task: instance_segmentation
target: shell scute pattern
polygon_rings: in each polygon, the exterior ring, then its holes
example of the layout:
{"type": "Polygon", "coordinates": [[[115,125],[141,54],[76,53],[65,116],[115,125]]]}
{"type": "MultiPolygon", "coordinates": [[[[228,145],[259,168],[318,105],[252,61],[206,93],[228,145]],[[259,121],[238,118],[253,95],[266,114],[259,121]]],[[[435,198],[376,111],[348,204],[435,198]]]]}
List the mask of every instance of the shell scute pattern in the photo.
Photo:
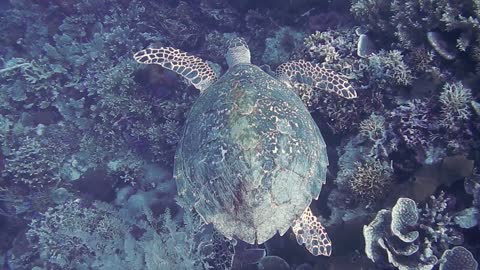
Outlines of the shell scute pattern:
{"type": "Polygon", "coordinates": [[[175,173],[179,183],[179,194],[185,197],[203,218],[208,222],[213,222],[218,230],[228,237],[237,237],[247,242],[263,243],[277,232],[284,233],[310,203],[312,199],[317,198],[325,178],[327,162],[325,144],[317,127],[299,98],[281,82],[266,74],[259,67],[244,64],[233,67],[201,95],[190,111],[175,162],[175,173]]]}

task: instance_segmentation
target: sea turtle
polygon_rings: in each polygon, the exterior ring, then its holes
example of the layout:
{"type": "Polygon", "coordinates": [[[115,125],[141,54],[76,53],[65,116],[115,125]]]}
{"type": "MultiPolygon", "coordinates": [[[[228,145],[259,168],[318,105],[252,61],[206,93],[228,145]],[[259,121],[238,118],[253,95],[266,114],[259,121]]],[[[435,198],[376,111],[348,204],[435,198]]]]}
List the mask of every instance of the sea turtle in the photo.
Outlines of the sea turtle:
{"type": "Polygon", "coordinates": [[[195,209],[205,222],[210,223],[227,238],[236,238],[251,244],[261,244],[279,232],[282,236],[291,226],[299,244],[305,243],[307,249],[314,255],[331,255],[331,242],[324,228],[312,213],[309,207],[312,199],[317,199],[325,181],[328,162],[325,142],[316,124],[303,103],[292,89],[297,83],[333,92],[348,99],[355,98],[356,93],[345,76],[303,60],[284,63],[277,68],[275,78],[250,62],[250,51],[243,38],[232,38],[227,45],[226,59],[229,69],[219,79],[212,68],[201,59],[171,47],[147,48],[136,53],[133,58],[139,63],[160,65],[181,75],[202,92],[188,114],[181,139],[177,148],[174,165],[174,174],[178,187],[178,195],[190,208],[195,209]]]}

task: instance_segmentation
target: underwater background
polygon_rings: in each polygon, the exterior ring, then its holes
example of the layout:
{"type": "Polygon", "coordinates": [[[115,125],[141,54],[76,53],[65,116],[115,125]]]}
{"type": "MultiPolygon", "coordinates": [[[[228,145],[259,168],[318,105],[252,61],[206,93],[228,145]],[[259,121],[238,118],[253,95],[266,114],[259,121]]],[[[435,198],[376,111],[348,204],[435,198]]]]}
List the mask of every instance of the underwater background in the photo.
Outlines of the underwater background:
{"type": "Polygon", "coordinates": [[[480,2],[476,0],[264,0],[192,0],[186,1],[106,0],[0,0],[0,269],[148,269],[321,270],[414,269],[475,270],[480,259],[480,76],[480,2]],[[188,112],[200,93],[179,76],[156,65],[141,65],[134,61],[132,54],[147,47],[174,47],[200,57],[222,74],[228,69],[224,56],[227,40],[242,36],[250,47],[252,63],[269,72],[284,62],[303,59],[346,75],[359,97],[349,101],[320,89],[294,88],[314,118],[326,141],[329,160],[327,179],[318,199],[309,206],[327,230],[333,245],[332,256],[314,256],[298,243],[291,230],[282,236],[277,235],[262,245],[251,245],[223,237],[194,213],[183,209],[176,197],[176,185],[172,175],[175,150],[188,112]]]}

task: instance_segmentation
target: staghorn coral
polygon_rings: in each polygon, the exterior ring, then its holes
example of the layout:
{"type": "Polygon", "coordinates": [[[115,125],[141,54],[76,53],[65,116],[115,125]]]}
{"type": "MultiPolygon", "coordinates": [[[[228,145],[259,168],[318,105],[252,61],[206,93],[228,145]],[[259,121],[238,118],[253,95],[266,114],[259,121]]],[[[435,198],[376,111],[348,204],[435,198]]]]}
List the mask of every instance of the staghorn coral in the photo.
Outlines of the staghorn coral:
{"type": "Polygon", "coordinates": [[[393,170],[389,164],[375,159],[371,159],[363,163],[356,162],[355,165],[356,169],[350,173],[349,187],[352,193],[361,200],[368,202],[373,202],[384,197],[387,194],[392,183],[392,176],[393,170]]]}
{"type": "MultiPolygon", "coordinates": [[[[207,228],[198,216],[194,216],[192,212],[184,212],[181,221],[181,225],[173,218],[168,210],[156,219],[148,207],[141,208],[141,212],[135,212],[133,216],[121,209],[116,209],[108,204],[96,201],[89,205],[86,201],[76,200],[70,200],[60,205],[49,209],[31,221],[27,235],[33,253],[37,255],[48,269],[79,269],[83,268],[102,269],[145,269],[149,270],[158,269],[211,269],[214,265],[209,263],[221,264],[225,263],[222,259],[232,261],[233,253],[227,253],[220,259],[212,260],[221,250],[212,248],[216,245],[224,246],[232,245],[223,238],[217,239],[212,231],[207,228]]],[[[29,262],[34,264],[39,262],[29,262]]]]}
{"type": "Polygon", "coordinates": [[[142,178],[144,177],[143,167],[145,162],[133,153],[129,152],[117,159],[111,160],[108,164],[108,172],[117,179],[123,182],[132,186],[137,186],[142,178]]]}
{"type": "MultiPolygon", "coordinates": [[[[378,152],[373,151],[373,144],[369,139],[365,139],[363,135],[358,134],[350,138],[344,146],[337,148],[337,154],[339,158],[337,163],[339,168],[338,172],[334,180],[335,188],[329,192],[327,203],[332,212],[329,218],[325,221],[326,227],[352,222],[353,220],[366,219],[372,214],[371,211],[377,207],[382,202],[388,192],[390,187],[394,184],[393,169],[388,161],[387,156],[381,155],[375,156],[378,152]]],[[[388,145],[396,139],[394,138],[386,140],[389,142],[377,148],[386,150],[388,154],[392,149],[388,145]]]]}
{"type": "Polygon", "coordinates": [[[382,111],[384,103],[390,94],[396,94],[399,90],[410,86],[415,78],[416,74],[409,66],[408,58],[399,50],[380,51],[363,58],[357,56],[357,36],[354,29],[342,29],[334,31],[317,32],[305,38],[305,54],[311,61],[321,63],[321,65],[346,75],[353,81],[359,96],[356,100],[346,103],[323,94],[321,89],[316,90],[308,89],[297,89],[299,94],[311,110],[318,110],[326,122],[331,126],[335,133],[341,133],[352,130],[361,120],[362,116],[370,114],[374,111],[382,111]]]}
{"type": "Polygon", "coordinates": [[[443,86],[443,90],[439,98],[442,110],[440,124],[444,127],[449,128],[453,132],[457,131],[462,128],[462,123],[470,118],[471,114],[470,102],[473,100],[471,90],[463,86],[462,82],[457,82],[453,83],[447,83],[443,86]]]}
{"type": "Polygon", "coordinates": [[[473,100],[471,90],[463,86],[461,82],[444,84],[442,92],[438,98],[416,98],[402,101],[398,99],[396,108],[389,112],[389,127],[407,147],[415,152],[418,160],[423,163],[427,162],[428,156],[434,152],[439,153],[444,151],[443,155],[450,153],[457,154],[463,151],[468,151],[474,137],[470,127],[469,121],[472,114],[471,101],[473,100]]]}
{"type": "MultiPolygon", "coordinates": [[[[2,80],[0,85],[16,95],[8,95],[4,100],[12,100],[10,107],[27,107],[31,109],[58,112],[64,120],[77,126],[83,132],[95,140],[97,145],[102,145],[104,152],[98,157],[113,155],[120,148],[130,145],[140,145],[146,140],[151,147],[159,150],[156,154],[159,160],[173,160],[172,146],[178,139],[178,131],[183,115],[170,118],[161,106],[166,103],[153,93],[140,89],[141,85],[133,79],[138,67],[131,61],[131,49],[143,47],[142,42],[157,42],[163,40],[164,34],[159,32],[162,28],[148,26],[153,20],[145,10],[148,4],[140,1],[132,1],[128,3],[107,1],[97,2],[82,1],[71,7],[66,15],[56,16],[61,19],[49,21],[42,4],[25,6],[19,1],[10,13],[25,19],[19,27],[24,31],[22,49],[26,52],[24,58],[7,58],[0,74],[9,80],[2,80]],[[142,24],[143,31],[137,31],[130,26],[142,24]],[[161,132],[167,136],[153,136],[152,132],[161,132]],[[97,10],[107,10],[106,14],[99,14],[97,10]]],[[[171,99],[185,112],[188,108],[171,99]]],[[[177,112],[167,112],[171,116],[177,112]]],[[[10,51],[7,55],[16,54],[10,51]]],[[[57,7],[52,2],[52,8],[57,7]]]]}
{"type": "Polygon", "coordinates": [[[441,192],[438,197],[430,196],[430,200],[420,211],[419,227],[425,234],[431,243],[434,254],[441,254],[452,245],[461,245],[463,242],[463,235],[459,232],[458,227],[453,220],[453,215],[448,212],[448,208],[450,203],[451,197],[446,197],[444,192],[441,192]]]}
{"type": "Polygon", "coordinates": [[[4,157],[2,176],[5,181],[11,184],[20,184],[19,186],[27,188],[32,188],[36,190],[46,190],[55,185],[59,185],[63,179],[62,168],[67,161],[70,155],[78,149],[78,145],[80,138],[79,130],[74,126],[64,122],[47,125],[41,123],[37,124],[35,122],[42,121],[42,116],[49,118],[48,114],[43,115],[39,113],[30,113],[24,112],[14,125],[9,127],[7,122],[5,127],[2,142],[2,150],[4,157]]]}
{"type": "MultiPolygon", "coordinates": [[[[335,64],[339,64],[343,61],[346,61],[348,56],[352,55],[352,52],[356,51],[356,36],[353,29],[349,30],[337,31],[332,30],[324,32],[317,31],[304,39],[304,44],[308,52],[309,56],[317,60],[317,61],[331,65],[335,64]]],[[[334,66],[329,66],[327,67],[331,68],[334,66]]]]}
{"type": "Polygon", "coordinates": [[[392,111],[391,110],[389,119],[391,122],[390,124],[395,132],[406,146],[412,149],[415,149],[419,147],[426,148],[429,143],[429,138],[432,128],[432,120],[430,117],[432,114],[432,108],[431,101],[426,99],[413,99],[400,104],[392,111]]]}
{"type": "Polygon", "coordinates": [[[55,155],[52,155],[53,150],[46,145],[44,145],[37,139],[30,137],[25,137],[7,156],[5,162],[5,168],[2,173],[5,178],[10,180],[14,183],[20,183],[28,186],[32,188],[42,188],[55,185],[60,179],[58,169],[60,162],[55,155]]]}
{"type": "Polygon", "coordinates": [[[387,125],[385,117],[372,113],[370,117],[360,122],[359,133],[362,137],[367,139],[369,144],[372,144],[369,156],[379,159],[380,158],[387,158],[389,154],[396,150],[398,146],[399,140],[396,135],[392,132],[391,127],[387,125]]]}
{"type": "Polygon", "coordinates": [[[377,81],[381,85],[389,84],[389,80],[393,80],[398,85],[405,86],[410,85],[413,79],[412,72],[405,62],[404,63],[402,52],[398,50],[393,50],[389,51],[381,51],[368,57],[369,63],[369,69],[373,79],[377,81]]]}
{"type": "Polygon", "coordinates": [[[47,58],[43,57],[35,60],[29,60],[22,58],[11,58],[4,63],[4,67],[0,71],[0,76],[3,80],[2,86],[7,90],[7,95],[5,99],[16,105],[20,105],[24,108],[36,108],[43,109],[48,108],[60,93],[60,88],[56,83],[55,78],[67,70],[58,65],[53,65],[49,63],[47,58]]]}
{"type": "Polygon", "coordinates": [[[119,245],[128,230],[129,224],[124,221],[109,205],[102,203],[96,203],[93,208],[82,207],[80,200],[72,200],[66,202],[62,205],[49,209],[39,218],[33,220],[29,226],[30,228],[26,235],[32,244],[34,249],[38,250],[40,258],[46,261],[52,269],[74,269],[91,264],[95,255],[100,257],[104,254],[111,254],[115,252],[115,246],[119,245]]]}
{"type": "Polygon", "coordinates": [[[388,1],[360,0],[355,0],[352,4],[351,11],[358,19],[365,23],[371,28],[375,30],[393,30],[389,33],[396,35],[403,45],[408,45],[416,41],[417,35],[427,34],[426,32],[437,28],[450,31],[458,29],[466,30],[474,28],[476,24],[474,18],[479,15],[471,13],[472,2],[476,6],[474,1],[454,1],[454,3],[442,0],[443,1],[430,2],[418,0],[410,0],[406,2],[388,1]],[[383,22],[375,25],[377,21],[383,22]],[[391,17],[391,20],[385,20],[391,17]]]}
{"type": "Polygon", "coordinates": [[[389,20],[385,19],[391,15],[389,2],[381,0],[356,0],[351,3],[350,12],[357,18],[361,21],[366,23],[369,28],[376,30],[380,29],[385,30],[389,25],[389,20]]]}
{"type": "MultiPolygon", "coordinates": [[[[336,71],[347,76],[351,79],[355,80],[359,80],[363,78],[363,71],[366,67],[364,61],[356,57],[357,37],[353,28],[346,28],[348,29],[331,30],[323,32],[316,31],[315,33],[311,34],[304,39],[304,55],[310,60],[315,63],[318,63],[325,67],[336,71]]],[[[358,83],[363,85],[363,81],[358,83]]]]}
{"type": "Polygon", "coordinates": [[[373,142],[379,141],[384,139],[385,135],[385,117],[372,113],[369,118],[362,121],[359,126],[359,133],[373,142]]]}
{"type": "Polygon", "coordinates": [[[433,1],[414,0],[402,1],[354,0],[350,10],[356,18],[376,35],[390,44],[394,39],[394,47],[413,49],[418,46],[429,46],[446,59],[454,59],[459,52],[467,52],[466,56],[477,63],[477,71],[480,63],[478,55],[480,31],[480,4],[475,0],[462,1],[458,0],[452,1],[445,0],[433,1]],[[427,34],[431,41],[429,45],[427,41],[427,34]]]}
{"type": "Polygon", "coordinates": [[[152,2],[148,3],[149,7],[154,10],[162,10],[165,12],[159,12],[155,15],[159,17],[156,21],[160,27],[168,38],[169,42],[176,45],[176,47],[185,48],[195,48],[199,47],[201,40],[206,33],[205,29],[199,28],[197,21],[205,18],[205,17],[210,15],[205,13],[205,10],[199,9],[188,3],[183,1],[179,1],[178,5],[174,7],[162,2],[152,2]],[[183,20],[177,20],[180,16],[183,20]]]}
{"type": "Polygon", "coordinates": [[[428,72],[432,73],[436,71],[434,66],[435,62],[435,55],[433,51],[428,49],[424,46],[419,46],[414,48],[413,48],[411,52],[408,56],[409,56],[409,61],[411,64],[411,66],[414,71],[419,73],[428,72]]]}

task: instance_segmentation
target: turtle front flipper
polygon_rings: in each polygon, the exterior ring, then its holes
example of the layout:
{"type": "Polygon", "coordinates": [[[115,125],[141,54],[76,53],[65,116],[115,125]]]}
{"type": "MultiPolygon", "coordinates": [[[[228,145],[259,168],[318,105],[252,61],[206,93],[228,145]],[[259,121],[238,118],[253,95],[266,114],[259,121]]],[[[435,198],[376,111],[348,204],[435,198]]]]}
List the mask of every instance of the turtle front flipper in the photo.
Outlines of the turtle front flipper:
{"type": "Polygon", "coordinates": [[[208,64],[198,57],[186,53],[177,49],[169,47],[163,47],[158,49],[148,48],[140,51],[134,54],[134,59],[138,62],[144,64],[157,64],[167,69],[171,70],[184,77],[198,89],[202,92],[204,90],[217,80],[217,76],[213,69],[208,64]]]}
{"type": "Polygon", "coordinates": [[[345,76],[337,73],[332,70],[324,68],[315,63],[315,65],[310,62],[302,60],[287,62],[277,67],[276,72],[277,78],[292,86],[296,84],[303,84],[312,87],[326,90],[337,94],[345,98],[350,99],[356,98],[357,94],[345,76]]]}
{"type": "Polygon", "coordinates": [[[310,253],[315,256],[322,255],[326,256],[330,256],[332,251],[332,244],[330,239],[327,234],[326,230],[312,213],[311,209],[308,207],[299,218],[295,220],[292,229],[296,237],[297,241],[299,245],[305,244],[305,246],[310,253]]]}

